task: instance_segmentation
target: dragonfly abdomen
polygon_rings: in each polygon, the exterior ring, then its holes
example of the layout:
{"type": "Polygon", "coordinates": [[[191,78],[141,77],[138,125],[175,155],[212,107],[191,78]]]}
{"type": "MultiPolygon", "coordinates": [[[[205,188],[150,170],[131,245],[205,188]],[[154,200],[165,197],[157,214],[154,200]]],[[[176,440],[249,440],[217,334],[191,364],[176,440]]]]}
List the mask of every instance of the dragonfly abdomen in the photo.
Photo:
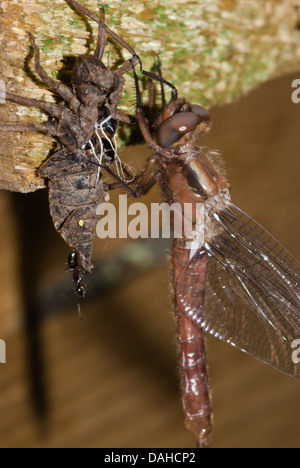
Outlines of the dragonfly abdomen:
{"type": "Polygon", "coordinates": [[[202,327],[197,325],[190,320],[185,305],[193,303],[196,296],[199,303],[199,311],[203,308],[204,300],[205,284],[208,266],[208,255],[204,252],[202,256],[200,255],[192,264],[189,260],[190,252],[180,240],[175,240],[172,252],[173,267],[174,271],[175,308],[178,330],[178,339],[181,350],[181,373],[182,401],[186,416],[185,421],[187,429],[197,434],[199,447],[209,446],[211,439],[211,412],[212,410],[209,395],[209,387],[206,366],[206,359],[204,343],[204,335],[202,327]],[[181,300],[181,294],[185,294],[186,304],[181,300]],[[191,268],[191,274],[187,274],[191,268]]]}

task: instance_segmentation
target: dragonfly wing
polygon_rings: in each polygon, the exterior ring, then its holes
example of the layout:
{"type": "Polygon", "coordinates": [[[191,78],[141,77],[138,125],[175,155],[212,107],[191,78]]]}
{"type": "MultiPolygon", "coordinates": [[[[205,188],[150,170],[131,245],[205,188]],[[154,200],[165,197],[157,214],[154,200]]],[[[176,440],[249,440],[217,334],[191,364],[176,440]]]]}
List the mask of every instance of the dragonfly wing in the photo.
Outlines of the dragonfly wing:
{"type": "MultiPolygon", "coordinates": [[[[216,225],[217,236],[212,237],[204,246],[211,257],[207,276],[204,307],[202,311],[195,296],[189,297],[189,304],[183,295],[183,288],[179,285],[179,296],[190,318],[201,314],[203,328],[211,334],[285,373],[300,380],[300,365],[293,362],[293,341],[300,338],[300,271],[298,262],[263,228],[251,218],[232,204],[228,204],[228,208],[218,213],[209,214],[216,225]]],[[[186,278],[191,268],[195,269],[199,256],[204,254],[199,251],[189,262],[182,274],[182,284],[186,283],[186,278]]]]}

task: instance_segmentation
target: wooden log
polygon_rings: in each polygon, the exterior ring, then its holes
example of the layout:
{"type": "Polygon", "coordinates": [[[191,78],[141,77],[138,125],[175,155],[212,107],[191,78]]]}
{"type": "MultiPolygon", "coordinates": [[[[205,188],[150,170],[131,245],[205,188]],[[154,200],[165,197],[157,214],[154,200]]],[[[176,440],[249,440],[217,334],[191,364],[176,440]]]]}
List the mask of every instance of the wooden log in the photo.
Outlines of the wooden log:
{"type": "MultiPolygon", "coordinates": [[[[142,2],[135,0],[106,0],[106,23],[135,48],[143,60],[145,69],[151,68],[158,53],[162,62],[164,76],[178,87],[179,93],[207,107],[232,102],[259,84],[273,77],[297,69],[300,61],[300,33],[297,27],[297,12],[293,1],[278,2],[278,0],[215,0],[207,1],[177,0],[142,2]]],[[[0,49],[0,86],[24,96],[53,101],[55,96],[42,85],[35,73],[30,44],[26,31],[33,32],[41,49],[41,60],[46,71],[55,78],[67,57],[74,57],[93,49],[97,35],[97,25],[91,20],[84,18],[70,7],[66,0],[2,0],[0,7],[0,26],[1,30],[0,49]]],[[[44,182],[38,175],[38,169],[53,147],[53,140],[41,134],[27,134],[0,132],[0,188],[23,192],[33,191],[44,187],[44,182]]],[[[46,120],[47,116],[39,111],[12,104],[0,105],[0,119],[5,122],[28,121],[32,122],[46,120]]],[[[134,108],[134,89],[132,79],[129,77],[120,108],[127,111],[134,108]]],[[[106,50],[105,59],[111,66],[120,60],[120,49],[111,45],[106,50]]],[[[100,0],[82,0],[83,4],[95,12],[99,12],[100,0]]]]}

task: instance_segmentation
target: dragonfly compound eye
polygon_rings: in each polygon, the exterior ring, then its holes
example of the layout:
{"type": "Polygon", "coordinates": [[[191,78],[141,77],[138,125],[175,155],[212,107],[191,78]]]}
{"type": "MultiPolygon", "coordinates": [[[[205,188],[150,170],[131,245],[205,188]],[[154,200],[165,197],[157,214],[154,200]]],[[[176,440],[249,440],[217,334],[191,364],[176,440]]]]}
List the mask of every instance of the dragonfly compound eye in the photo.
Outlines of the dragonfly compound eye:
{"type": "Polygon", "coordinates": [[[159,144],[163,147],[168,147],[177,141],[184,135],[194,130],[200,122],[201,118],[196,113],[192,111],[193,112],[181,112],[174,114],[170,117],[165,120],[160,126],[158,132],[158,138],[159,144]]]}
{"type": "Polygon", "coordinates": [[[198,116],[201,121],[210,121],[210,115],[208,111],[206,109],[199,105],[191,105],[191,111],[198,116]]]}

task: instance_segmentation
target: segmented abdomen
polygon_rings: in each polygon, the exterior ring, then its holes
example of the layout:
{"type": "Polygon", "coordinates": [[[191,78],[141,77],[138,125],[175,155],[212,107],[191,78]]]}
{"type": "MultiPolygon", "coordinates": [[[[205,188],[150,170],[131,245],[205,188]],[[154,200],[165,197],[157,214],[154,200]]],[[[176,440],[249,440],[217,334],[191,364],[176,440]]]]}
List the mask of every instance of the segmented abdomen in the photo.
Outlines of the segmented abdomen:
{"type": "Polygon", "coordinates": [[[204,303],[205,286],[208,264],[208,257],[206,252],[199,256],[195,262],[189,262],[190,250],[179,240],[175,240],[172,251],[172,259],[174,275],[175,308],[178,330],[178,336],[181,354],[181,375],[182,397],[183,405],[185,413],[185,422],[187,429],[197,434],[199,447],[209,446],[211,439],[211,405],[209,395],[209,389],[206,366],[206,360],[203,331],[201,326],[196,326],[188,317],[180,296],[184,293],[186,307],[189,302],[194,304],[196,295],[200,310],[204,303]]]}
{"type": "Polygon", "coordinates": [[[48,179],[49,197],[50,212],[56,229],[69,246],[77,251],[80,257],[82,267],[89,272],[93,269],[92,260],[92,253],[97,221],[96,211],[104,196],[103,185],[100,179],[99,167],[89,158],[85,157],[83,162],[79,162],[71,151],[65,149],[57,152],[41,167],[40,172],[41,176],[48,179]]]}

